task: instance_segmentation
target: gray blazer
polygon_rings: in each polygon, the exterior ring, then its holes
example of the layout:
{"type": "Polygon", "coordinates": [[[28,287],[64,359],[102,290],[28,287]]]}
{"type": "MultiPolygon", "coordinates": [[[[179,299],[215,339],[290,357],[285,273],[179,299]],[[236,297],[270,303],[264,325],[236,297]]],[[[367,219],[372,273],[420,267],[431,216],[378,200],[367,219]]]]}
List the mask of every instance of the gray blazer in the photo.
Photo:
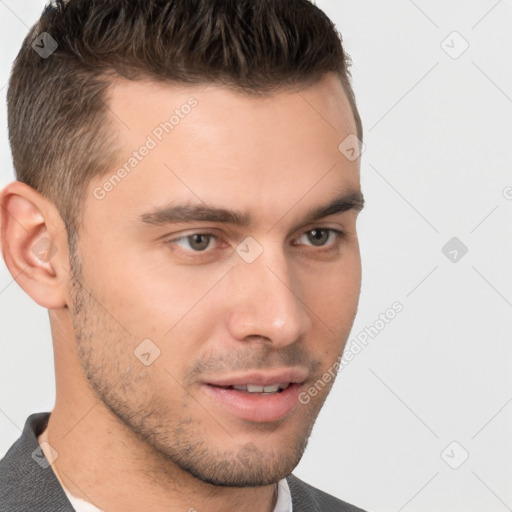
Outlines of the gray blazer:
{"type": "MultiPolygon", "coordinates": [[[[59,482],[39,446],[37,437],[46,427],[50,414],[49,412],[31,414],[26,421],[23,431],[20,437],[10,448],[0,463],[0,512],[73,512],[74,510],[59,482]]],[[[287,478],[292,498],[293,512],[365,512],[360,509],[346,503],[311,486],[291,474],[287,478]]]]}

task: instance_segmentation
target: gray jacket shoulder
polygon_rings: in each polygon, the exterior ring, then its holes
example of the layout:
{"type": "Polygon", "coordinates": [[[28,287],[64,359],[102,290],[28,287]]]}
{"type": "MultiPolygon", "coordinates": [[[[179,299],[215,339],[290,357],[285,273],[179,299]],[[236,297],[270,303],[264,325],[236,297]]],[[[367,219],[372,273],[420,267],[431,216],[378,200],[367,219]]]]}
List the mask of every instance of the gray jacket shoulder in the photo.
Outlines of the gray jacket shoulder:
{"type": "Polygon", "coordinates": [[[49,413],[34,413],[27,420],[21,436],[9,449],[5,455],[0,461],[0,512],[75,512],[61,487],[42,451],[35,435],[44,429],[48,420],[49,413]]]}
{"type": "Polygon", "coordinates": [[[345,502],[314,487],[301,480],[292,474],[287,477],[287,481],[289,485],[292,497],[293,512],[365,512],[365,511],[345,502]]]}

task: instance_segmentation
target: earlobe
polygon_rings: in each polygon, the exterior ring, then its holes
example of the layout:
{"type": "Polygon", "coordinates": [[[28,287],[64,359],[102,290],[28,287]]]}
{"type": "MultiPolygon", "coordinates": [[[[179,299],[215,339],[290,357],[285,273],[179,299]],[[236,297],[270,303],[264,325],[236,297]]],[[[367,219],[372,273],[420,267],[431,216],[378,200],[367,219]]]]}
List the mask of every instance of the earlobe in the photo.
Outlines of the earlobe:
{"type": "Polygon", "coordinates": [[[12,276],[25,292],[40,305],[49,309],[66,307],[65,292],[65,283],[66,271],[62,266],[59,270],[60,262],[67,257],[67,238],[64,230],[58,229],[59,221],[64,225],[56,208],[50,201],[26,184],[16,181],[6,186],[1,192],[0,199],[1,209],[0,213],[1,247],[5,262],[12,276]]]}

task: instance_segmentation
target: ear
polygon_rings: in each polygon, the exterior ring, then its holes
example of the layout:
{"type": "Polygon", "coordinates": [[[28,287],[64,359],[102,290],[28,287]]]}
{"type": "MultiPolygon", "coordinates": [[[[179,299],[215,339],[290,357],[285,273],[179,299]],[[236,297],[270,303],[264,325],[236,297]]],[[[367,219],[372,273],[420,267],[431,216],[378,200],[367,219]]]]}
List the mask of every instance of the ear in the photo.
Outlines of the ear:
{"type": "Polygon", "coordinates": [[[69,269],[69,255],[65,225],[57,209],[53,203],[29,186],[19,181],[15,181],[6,186],[0,193],[0,238],[3,257],[12,276],[24,291],[38,304],[49,309],[66,307],[66,292],[70,276],[69,269]]]}

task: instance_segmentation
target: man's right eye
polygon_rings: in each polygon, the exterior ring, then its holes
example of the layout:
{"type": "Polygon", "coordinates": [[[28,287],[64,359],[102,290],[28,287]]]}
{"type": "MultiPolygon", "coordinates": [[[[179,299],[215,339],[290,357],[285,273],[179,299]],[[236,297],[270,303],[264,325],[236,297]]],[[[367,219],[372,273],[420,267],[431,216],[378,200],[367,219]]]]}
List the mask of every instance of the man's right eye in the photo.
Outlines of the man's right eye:
{"type": "Polygon", "coordinates": [[[166,243],[172,243],[176,244],[186,250],[196,252],[202,252],[206,250],[211,244],[213,238],[218,239],[215,235],[211,233],[197,233],[189,235],[181,236],[173,239],[167,240],[166,243]]]}

